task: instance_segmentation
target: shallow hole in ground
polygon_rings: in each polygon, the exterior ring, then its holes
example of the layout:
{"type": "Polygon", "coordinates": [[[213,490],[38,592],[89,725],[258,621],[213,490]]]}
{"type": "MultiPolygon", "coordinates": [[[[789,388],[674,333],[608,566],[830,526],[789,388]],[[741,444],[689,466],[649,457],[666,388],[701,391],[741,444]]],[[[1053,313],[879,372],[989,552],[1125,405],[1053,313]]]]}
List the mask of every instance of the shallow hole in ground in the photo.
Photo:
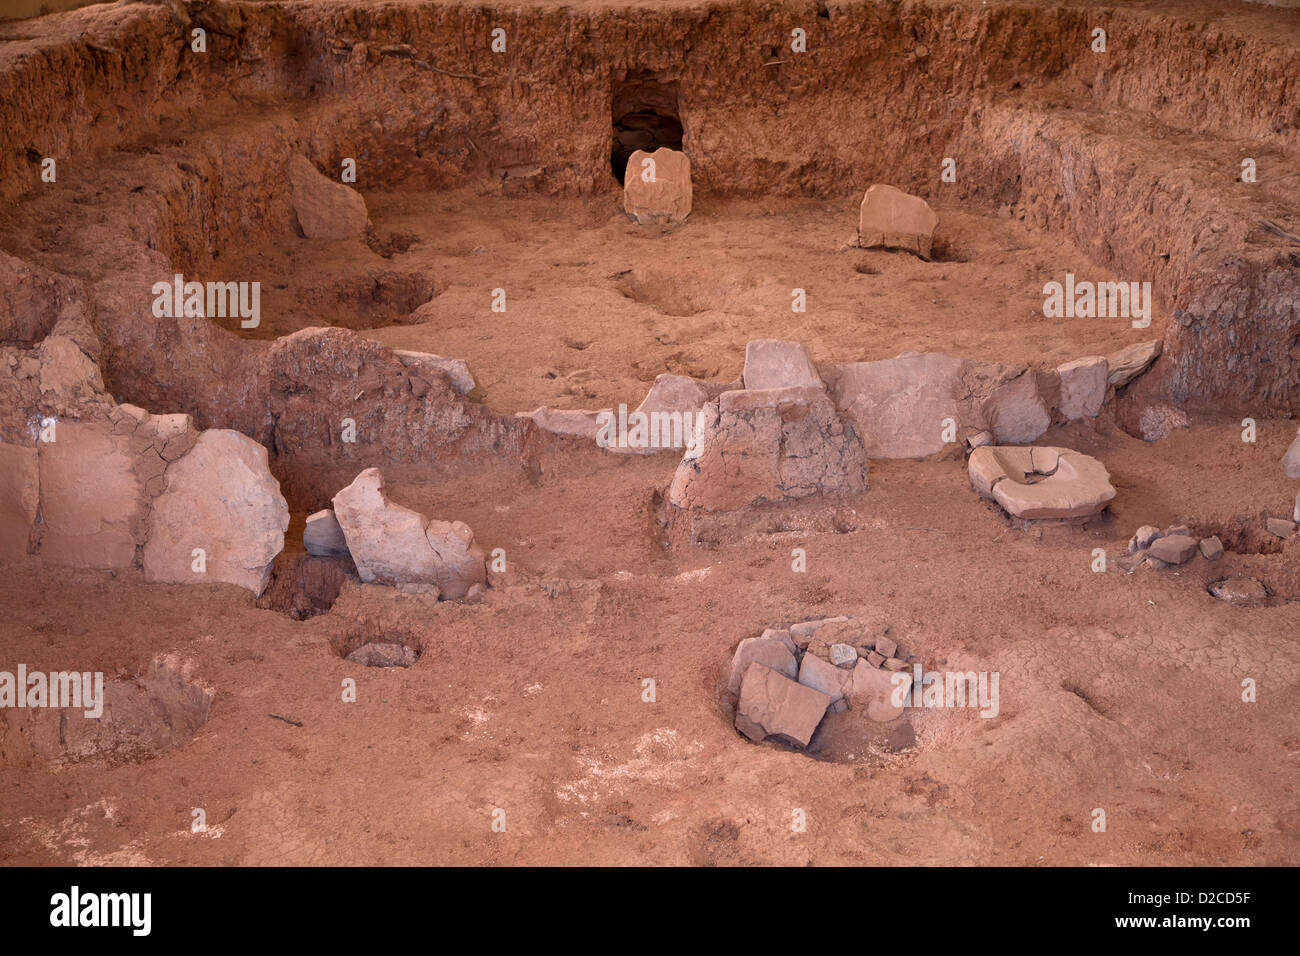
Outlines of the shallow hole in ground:
{"type": "Polygon", "coordinates": [[[332,649],[340,657],[350,662],[369,667],[409,667],[419,660],[422,653],[421,641],[414,632],[400,627],[383,627],[372,622],[352,625],[331,640],[332,649]]]}
{"type": "Polygon", "coordinates": [[[329,612],[346,580],[360,581],[350,556],[319,557],[304,553],[281,552],[274,560],[269,584],[257,601],[257,607],[276,611],[298,621],[329,612]]]}
{"type": "Polygon", "coordinates": [[[156,660],[147,672],[135,677],[108,681],[96,676],[48,674],[47,701],[55,704],[56,686],[59,702],[73,706],[43,706],[9,710],[0,717],[0,766],[64,765],[86,761],[106,762],[113,765],[148,760],[185,744],[206,723],[214,689],[193,678],[187,665],[166,655],[156,660]],[[81,687],[74,690],[68,681],[79,676],[81,687]],[[84,696],[73,696],[79,689],[84,696]]]}

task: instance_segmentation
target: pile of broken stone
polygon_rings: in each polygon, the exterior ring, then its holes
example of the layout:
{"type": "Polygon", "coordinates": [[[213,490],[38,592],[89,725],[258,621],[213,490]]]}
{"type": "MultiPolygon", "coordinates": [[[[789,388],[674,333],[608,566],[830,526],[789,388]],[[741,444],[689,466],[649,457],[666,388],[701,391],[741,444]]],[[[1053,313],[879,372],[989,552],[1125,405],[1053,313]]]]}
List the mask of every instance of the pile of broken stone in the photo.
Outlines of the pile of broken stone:
{"type": "Polygon", "coordinates": [[[862,708],[870,719],[880,722],[893,721],[903,714],[901,699],[912,683],[911,665],[922,663],[920,657],[909,653],[890,634],[890,627],[873,621],[842,616],[793,624],[787,628],[765,630],[761,636],[742,640],[734,653],[726,691],[736,699],[735,727],[753,742],[770,739],[805,749],[826,713],[862,708]]]}
{"type": "Polygon", "coordinates": [[[1141,526],[1129,541],[1127,554],[1121,557],[1116,563],[1121,570],[1130,571],[1143,567],[1159,569],[1186,564],[1199,552],[1208,561],[1217,561],[1224,555],[1223,544],[1217,536],[1198,539],[1186,525],[1174,525],[1162,530],[1154,526],[1141,526]]]}

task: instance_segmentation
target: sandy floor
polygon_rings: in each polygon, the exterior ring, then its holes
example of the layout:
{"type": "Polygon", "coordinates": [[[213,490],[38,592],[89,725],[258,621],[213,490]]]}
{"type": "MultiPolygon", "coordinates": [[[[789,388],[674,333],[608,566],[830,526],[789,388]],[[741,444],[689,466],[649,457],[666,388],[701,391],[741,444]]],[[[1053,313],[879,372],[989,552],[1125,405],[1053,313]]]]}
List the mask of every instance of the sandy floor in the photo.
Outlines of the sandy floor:
{"type": "Polygon", "coordinates": [[[970,492],[960,463],[873,462],[870,492],[850,502],[858,529],[839,534],[760,534],[715,550],[668,553],[657,543],[652,497],[670,478],[672,457],[630,460],[584,452],[548,457],[535,483],[517,470],[491,469],[434,487],[415,470],[391,474],[393,497],[432,514],[469,520],[486,547],[505,547],[509,565],[481,604],[433,604],[370,586],[347,589],[330,614],[297,624],[232,587],[157,587],[123,576],[0,571],[5,649],[34,668],[66,666],[70,656],[111,673],[138,673],[158,651],[178,651],[217,691],[208,722],[188,745],[137,765],[0,770],[0,855],[8,862],[313,863],[1160,863],[1294,863],[1300,856],[1295,767],[1300,725],[1290,701],[1300,669],[1297,554],[1235,555],[1166,572],[1092,573],[1092,548],[1120,549],[1134,525],[1185,520],[1206,531],[1287,493],[1276,467],[1286,432],[1268,425],[1258,446],[1241,446],[1234,423],[1205,423],[1150,448],[1111,428],[1075,428],[1046,437],[1104,457],[1120,490],[1115,517],[1088,527],[1021,531],[970,492]],[[996,719],[956,710],[912,712],[916,746],[894,754],[883,730],[850,714],[829,717],[808,755],[749,743],[732,729],[717,687],[733,645],[768,625],[843,612],[882,615],[931,668],[999,671],[1001,700],[996,719]],[[424,654],[410,670],[360,668],[337,657],[330,640],[360,626],[415,638],[424,654]],[[1228,606],[1204,592],[1208,579],[1232,572],[1255,573],[1291,602],[1258,610],[1228,606]],[[188,833],[194,807],[206,808],[209,833],[188,833]],[[790,571],[793,546],[807,548],[808,572],[790,571]],[[1257,680],[1259,702],[1241,703],[1241,680],[1257,680]],[[341,680],[358,680],[358,702],[341,702],[341,680]],[[1091,832],[1096,807],[1107,811],[1107,832],[1091,832]],[[493,809],[506,810],[506,832],[491,831],[493,809]],[[806,812],[807,832],[791,832],[794,809],[806,812]],[[656,702],[641,701],[645,677],[656,681],[656,702]]]}
{"type": "Polygon", "coordinates": [[[1163,319],[1139,332],[1122,320],[1049,319],[1042,316],[1044,276],[1063,281],[1066,271],[1104,281],[1113,278],[1067,244],[1048,245],[1016,221],[942,208],[934,263],[905,254],[847,248],[857,229],[858,201],[701,201],[685,224],[664,235],[628,223],[615,184],[608,196],[588,202],[452,193],[367,195],[380,245],[407,249],[385,259],[361,240],[326,244],[302,240],[223,264],[229,276],[275,275],[277,282],[264,281],[260,336],[271,338],[310,325],[330,324],[365,329],[384,344],[466,358],[496,411],[527,411],[543,404],[576,408],[638,403],[657,374],[667,371],[726,382],[740,377],[746,341],[767,336],[808,342],[819,362],[889,358],[909,348],[1005,362],[1055,364],[1161,336],[1163,319]],[[792,312],[794,288],[806,290],[807,312],[792,312]],[[505,289],[506,312],[492,312],[493,289],[505,289]]]}

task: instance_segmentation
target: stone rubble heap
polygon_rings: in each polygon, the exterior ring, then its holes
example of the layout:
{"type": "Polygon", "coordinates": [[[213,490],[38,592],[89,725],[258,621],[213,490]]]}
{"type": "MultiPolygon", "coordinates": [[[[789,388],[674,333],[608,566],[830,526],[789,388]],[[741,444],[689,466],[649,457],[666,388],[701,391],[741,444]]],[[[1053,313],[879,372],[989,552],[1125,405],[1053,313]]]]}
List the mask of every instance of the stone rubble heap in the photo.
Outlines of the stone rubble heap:
{"type": "Polygon", "coordinates": [[[737,698],[735,727],[755,743],[771,738],[805,749],[825,714],[858,708],[874,721],[887,722],[902,716],[903,708],[894,702],[911,686],[912,666],[922,660],[898,645],[887,625],[843,616],[797,623],[788,628],[765,630],[761,636],[742,640],[733,656],[726,690],[737,698]]]}
{"type": "MultiPolygon", "coordinates": [[[[1151,366],[1160,352],[1160,340],[1136,344],[1109,357],[1089,356],[1053,368],[1017,366],[963,359],[939,353],[904,352],[895,358],[866,362],[816,364],[806,344],[761,338],[747,343],[743,373],[738,382],[722,384],[676,375],[659,375],[637,412],[689,412],[697,424],[705,407],[729,392],[791,388],[822,389],[838,411],[850,421],[869,458],[926,458],[949,449],[941,424],[946,418],[955,422],[955,443],[1030,445],[1054,423],[1095,418],[1114,394],[1151,366]]],[[[600,430],[597,410],[561,410],[545,406],[520,416],[546,432],[595,441],[600,430]]],[[[680,447],[655,446],[638,449],[644,452],[683,451],[680,447]]]]}

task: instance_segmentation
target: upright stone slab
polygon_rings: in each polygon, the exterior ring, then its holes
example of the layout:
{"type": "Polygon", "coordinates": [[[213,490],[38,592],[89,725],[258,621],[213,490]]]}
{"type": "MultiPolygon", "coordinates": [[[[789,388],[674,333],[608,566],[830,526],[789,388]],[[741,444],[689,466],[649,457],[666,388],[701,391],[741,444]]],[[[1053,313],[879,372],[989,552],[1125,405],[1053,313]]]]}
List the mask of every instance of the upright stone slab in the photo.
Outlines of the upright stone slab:
{"type": "Polygon", "coordinates": [[[137,538],[148,511],[148,497],[124,438],[115,437],[110,423],[63,422],[57,426],[56,441],[40,444],[39,457],[41,511],[44,527],[40,550],[42,562],[51,565],[107,569],[129,568],[135,563],[137,538]]]}
{"type": "Polygon", "coordinates": [[[154,501],[143,556],[145,578],[150,581],[192,583],[218,581],[233,583],[260,595],[269,581],[272,563],[282,549],[289,520],[289,509],[269,468],[266,448],[234,430],[215,429],[202,432],[192,449],[166,469],[166,490],[154,501]],[[205,572],[194,571],[194,549],[203,549],[205,572]]]}
{"type": "Polygon", "coordinates": [[[382,474],[378,468],[367,468],[333,498],[334,512],[362,581],[393,585],[410,583],[436,585],[445,598],[462,598],[472,585],[486,582],[485,552],[475,543],[472,531],[462,522],[431,521],[421,513],[392,502],[387,498],[382,474]]]}
{"type": "Polygon", "coordinates": [[[300,155],[290,156],[288,171],[291,202],[303,233],[308,239],[343,239],[361,235],[370,223],[364,199],[356,190],[340,182],[334,182],[320,173],[311,161],[300,155]]]}
{"type": "Polygon", "coordinates": [[[0,442],[0,561],[18,561],[26,557],[30,533],[37,514],[39,500],[38,453],[36,448],[0,442]]]}
{"type": "Polygon", "coordinates": [[[1091,356],[1063,364],[1057,368],[1061,381],[1061,396],[1060,411],[1063,416],[1071,421],[1095,417],[1099,414],[1105,398],[1108,385],[1107,381],[1109,370],[1107,360],[1100,356],[1091,356]]]}
{"type": "Polygon", "coordinates": [[[933,233],[938,223],[938,216],[924,200],[906,193],[890,185],[876,184],[867,190],[860,208],[859,245],[866,248],[880,246],[908,250],[928,259],[931,255],[933,233]]]}
{"type": "Polygon", "coordinates": [[[892,359],[824,366],[822,370],[837,406],[852,416],[869,456],[887,458],[921,458],[945,450],[942,422],[949,418],[958,419],[961,378],[964,360],[942,354],[906,352],[892,359]]]}
{"type": "Polygon", "coordinates": [[[692,193],[690,161],[685,153],[663,147],[649,153],[639,149],[632,153],[626,169],[624,188],[624,209],[642,225],[658,221],[678,222],[687,218],[692,210],[692,193]]]}

